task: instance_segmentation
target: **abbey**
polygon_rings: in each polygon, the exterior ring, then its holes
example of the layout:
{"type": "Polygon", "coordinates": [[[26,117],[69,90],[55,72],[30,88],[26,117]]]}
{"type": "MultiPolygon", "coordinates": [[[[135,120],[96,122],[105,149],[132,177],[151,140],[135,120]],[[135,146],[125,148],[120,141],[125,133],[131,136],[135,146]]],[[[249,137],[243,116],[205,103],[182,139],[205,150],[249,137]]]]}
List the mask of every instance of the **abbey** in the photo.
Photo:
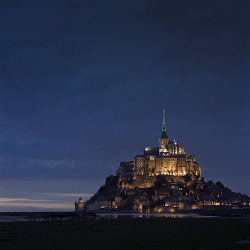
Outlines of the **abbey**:
{"type": "Polygon", "coordinates": [[[166,133],[165,112],[163,109],[163,117],[162,132],[159,141],[159,147],[145,147],[143,155],[138,155],[131,161],[121,162],[116,174],[108,176],[104,185],[88,201],[83,202],[81,198],[75,204],[75,212],[90,211],[127,211],[140,212],[144,211],[151,212],[169,212],[177,210],[186,210],[202,208],[209,206],[230,206],[240,204],[240,205],[249,204],[249,196],[238,194],[233,192],[229,189],[224,187],[222,183],[218,182],[214,185],[212,181],[206,183],[201,175],[201,170],[196,160],[194,155],[189,155],[185,152],[184,147],[175,141],[170,141],[166,133]]]}
{"type": "MultiPolygon", "coordinates": [[[[150,176],[151,175],[166,175],[181,176],[188,175],[201,176],[201,171],[199,165],[195,160],[195,155],[189,155],[184,151],[184,147],[175,141],[169,141],[166,131],[165,118],[165,110],[163,110],[163,119],[162,132],[161,136],[159,140],[159,147],[144,147],[144,155],[137,155],[132,165],[134,166],[135,170],[135,175],[142,175],[146,174],[150,176]]],[[[130,163],[121,163],[127,165],[130,163]]]]}

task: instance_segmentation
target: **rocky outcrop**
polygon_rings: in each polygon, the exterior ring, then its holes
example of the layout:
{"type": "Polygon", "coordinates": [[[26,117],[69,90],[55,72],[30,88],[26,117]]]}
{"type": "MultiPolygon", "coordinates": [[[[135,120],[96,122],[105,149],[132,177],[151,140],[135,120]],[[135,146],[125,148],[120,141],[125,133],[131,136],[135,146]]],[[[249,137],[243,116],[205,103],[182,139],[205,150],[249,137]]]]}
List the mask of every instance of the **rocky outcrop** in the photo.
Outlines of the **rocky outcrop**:
{"type": "Polygon", "coordinates": [[[116,176],[112,175],[106,178],[105,184],[99,189],[97,193],[86,202],[86,209],[92,211],[128,211],[132,212],[155,211],[155,208],[164,207],[174,208],[178,209],[183,208],[187,209],[192,207],[197,208],[209,206],[243,206],[249,204],[249,196],[233,192],[227,188],[220,182],[216,182],[215,184],[211,181],[206,182],[202,179],[189,176],[178,176],[160,175],[156,176],[150,180],[150,185],[142,181],[135,178],[135,180],[127,179],[118,172],[116,176]]]}
{"type": "Polygon", "coordinates": [[[84,208],[89,211],[108,211],[112,210],[129,211],[173,211],[173,209],[195,209],[208,206],[232,206],[234,205],[245,206],[249,205],[249,197],[238,193],[234,193],[220,182],[214,184],[211,180],[206,183],[201,175],[201,170],[194,154],[189,155],[184,151],[184,147],[174,140],[170,141],[166,133],[165,116],[165,111],[163,111],[163,116],[162,133],[159,142],[159,147],[145,147],[143,155],[137,155],[133,161],[121,162],[118,170],[115,176],[112,175],[106,178],[105,185],[100,188],[96,194],[87,201],[84,208]]]}

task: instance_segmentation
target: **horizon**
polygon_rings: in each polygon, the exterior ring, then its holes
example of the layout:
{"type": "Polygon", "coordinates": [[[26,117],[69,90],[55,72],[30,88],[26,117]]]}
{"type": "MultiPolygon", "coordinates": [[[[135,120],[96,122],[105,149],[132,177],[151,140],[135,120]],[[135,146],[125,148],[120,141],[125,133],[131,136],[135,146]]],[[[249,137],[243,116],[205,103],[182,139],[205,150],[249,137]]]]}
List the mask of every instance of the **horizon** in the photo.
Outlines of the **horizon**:
{"type": "Polygon", "coordinates": [[[250,20],[248,13],[249,2],[244,0],[239,3],[235,0],[208,1],[182,0],[176,2],[171,0],[114,2],[66,0],[56,1],[22,1],[3,1],[0,7],[0,26],[3,34],[0,40],[0,148],[0,211],[45,211],[74,211],[74,201],[81,197],[86,200],[96,193],[107,177],[115,174],[121,161],[130,161],[146,147],[157,146],[161,134],[162,118],[162,110],[166,110],[166,129],[169,139],[178,141],[190,156],[193,152],[201,168],[201,174],[206,180],[220,181],[234,192],[250,195],[249,180],[250,102],[249,72],[250,56],[248,42],[250,38],[249,28],[250,20]]]}

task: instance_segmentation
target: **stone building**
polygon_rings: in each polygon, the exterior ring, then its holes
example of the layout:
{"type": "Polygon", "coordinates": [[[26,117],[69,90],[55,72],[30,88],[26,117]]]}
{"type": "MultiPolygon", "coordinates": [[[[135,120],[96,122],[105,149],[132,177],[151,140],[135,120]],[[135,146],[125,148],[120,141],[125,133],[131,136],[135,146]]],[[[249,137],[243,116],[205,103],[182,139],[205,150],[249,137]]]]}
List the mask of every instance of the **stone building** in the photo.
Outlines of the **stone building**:
{"type": "Polygon", "coordinates": [[[183,146],[176,141],[169,140],[166,130],[165,117],[165,111],[163,111],[163,117],[162,132],[159,141],[159,147],[145,147],[143,155],[138,155],[131,161],[121,162],[118,170],[115,175],[108,176],[104,185],[84,204],[81,198],[75,204],[75,208],[76,212],[88,211],[97,212],[122,211],[141,212],[173,212],[181,210],[190,210],[210,207],[213,206],[227,206],[229,207],[233,205],[248,206],[249,202],[249,197],[232,191],[219,182],[213,183],[211,180],[206,183],[201,175],[201,170],[195,158],[194,154],[188,155],[185,151],[183,146]]]}
{"type": "Polygon", "coordinates": [[[85,201],[84,203],[81,197],[80,197],[78,201],[79,202],[75,201],[74,205],[75,203],[75,212],[83,212],[85,208],[85,201]]]}
{"type": "Polygon", "coordinates": [[[174,140],[175,141],[170,141],[168,137],[166,132],[165,117],[165,110],[163,110],[163,119],[162,132],[161,136],[159,140],[159,147],[144,147],[144,155],[137,155],[134,159],[134,161],[125,162],[121,162],[118,172],[123,177],[127,178],[127,180],[136,178],[141,179],[141,175],[147,177],[160,175],[179,176],[183,176],[188,175],[190,176],[201,177],[201,170],[198,163],[197,163],[194,155],[189,155],[184,151],[184,147],[174,140]]]}
{"type": "Polygon", "coordinates": [[[77,212],[86,211],[102,212],[114,211],[153,212],[174,212],[180,210],[187,210],[198,209],[202,207],[241,205],[245,206],[249,204],[249,197],[232,191],[219,182],[213,183],[211,180],[206,183],[201,175],[201,170],[195,158],[194,154],[188,155],[181,144],[174,140],[169,140],[166,130],[165,117],[165,111],[163,111],[163,117],[162,132],[159,141],[159,147],[145,147],[142,155],[138,155],[131,161],[121,162],[116,174],[108,176],[104,185],[87,201],[85,206],[80,197],[79,202],[75,202],[75,208],[77,212]]]}
{"type": "Polygon", "coordinates": [[[87,210],[90,211],[94,211],[105,210],[103,209],[107,210],[111,210],[109,209],[113,208],[114,204],[113,200],[111,198],[107,197],[99,197],[93,202],[88,204],[87,210]]]}

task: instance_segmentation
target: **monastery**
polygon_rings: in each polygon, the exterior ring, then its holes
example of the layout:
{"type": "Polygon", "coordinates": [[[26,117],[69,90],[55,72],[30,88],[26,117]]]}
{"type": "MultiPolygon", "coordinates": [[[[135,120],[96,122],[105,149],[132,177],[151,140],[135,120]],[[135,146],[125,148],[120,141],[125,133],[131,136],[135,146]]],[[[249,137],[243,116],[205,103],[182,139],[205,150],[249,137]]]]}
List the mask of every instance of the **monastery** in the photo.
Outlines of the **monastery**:
{"type": "Polygon", "coordinates": [[[194,155],[189,155],[185,152],[184,147],[175,141],[170,141],[166,132],[165,115],[165,110],[163,110],[163,119],[162,130],[159,142],[159,147],[145,147],[143,155],[138,155],[131,161],[121,162],[115,176],[112,175],[106,178],[105,184],[88,201],[83,202],[81,198],[75,202],[75,212],[92,211],[96,212],[101,211],[127,211],[140,212],[144,211],[151,212],[172,212],[176,209],[183,210],[197,209],[202,207],[222,205],[225,206],[232,206],[232,204],[249,204],[249,196],[234,193],[219,182],[215,184],[211,181],[206,183],[201,175],[201,170],[199,164],[197,163],[194,155]]]}
{"type": "Polygon", "coordinates": [[[164,175],[183,176],[188,175],[201,177],[201,171],[199,165],[195,160],[195,155],[189,155],[184,151],[184,147],[175,141],[169,141],[166,131],[165,118],[165,110],[163,110],[163,120],[162,131],[161,136],[159,140],[159,147],[144,147],[144,155],[137,155],[133,162],[121,162],[119,172],[133,172],[134,180],[138,176],[145,175],[149,176],[160,175],[164,175]]]}

